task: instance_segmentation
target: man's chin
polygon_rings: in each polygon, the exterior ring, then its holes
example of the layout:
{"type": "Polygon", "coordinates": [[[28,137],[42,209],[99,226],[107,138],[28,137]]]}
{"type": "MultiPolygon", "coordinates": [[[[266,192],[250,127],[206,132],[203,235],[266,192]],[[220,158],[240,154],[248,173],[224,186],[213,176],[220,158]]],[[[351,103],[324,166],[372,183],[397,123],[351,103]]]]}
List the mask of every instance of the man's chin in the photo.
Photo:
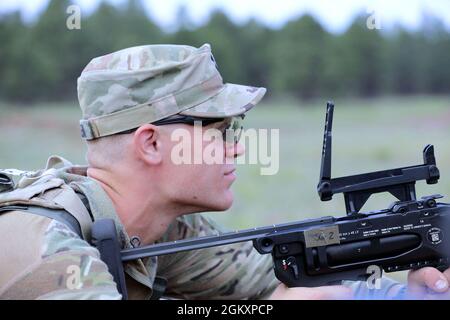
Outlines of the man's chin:
{"type": "Polygon", "coordinates": [[[231,190],[227,190],[224,195],[219,199],[222,201],[218,201],[213,204],[212,203],[212,208],[209,210],[212,211],[224,211],[229,209],[232,205],[234,200],[234,196],[231,190]]]}
{"type": "Polygon", "coordinates": [[[224,211],[229,209],[232,205],[234,200],[234,196],[231,190],[227,189],[225,192],[219,193],[215,196],[210,196],[206,199],[201,200],[197,200],[194,202],[190,202],[188,203],[184,202],[183,205],[186,209],[188,207],[190,208],[189,212],[192,213],[208,212],[217,211],[224,211]]]}

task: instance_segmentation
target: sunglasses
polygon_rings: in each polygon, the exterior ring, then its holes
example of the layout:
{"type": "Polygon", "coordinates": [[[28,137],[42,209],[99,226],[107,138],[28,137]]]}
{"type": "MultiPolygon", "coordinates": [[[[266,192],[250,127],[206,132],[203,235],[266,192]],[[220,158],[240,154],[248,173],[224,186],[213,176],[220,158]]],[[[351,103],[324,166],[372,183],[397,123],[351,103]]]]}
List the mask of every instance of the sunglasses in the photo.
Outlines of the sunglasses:
{"type": "MultiPolygon", "coordinates": [[[[201,122],[202,126],[207,126],[216,123],[224,122],[222,126],[221,124],[217,129],[221,131],[223,141],[236,144],[238,143],[241,137],[243,130],[242,120],[244,119],[245,115],[244,114],[232,117],[224,118],[210,118],[196,117],[180,115],[175,115],[152,122],[151,124],[156,125],[183,124],[194,125],[199,122],[201,122]]],[[[134,132],[138,128],[133,128],[116,134],[126,134],[134,132]]]]}

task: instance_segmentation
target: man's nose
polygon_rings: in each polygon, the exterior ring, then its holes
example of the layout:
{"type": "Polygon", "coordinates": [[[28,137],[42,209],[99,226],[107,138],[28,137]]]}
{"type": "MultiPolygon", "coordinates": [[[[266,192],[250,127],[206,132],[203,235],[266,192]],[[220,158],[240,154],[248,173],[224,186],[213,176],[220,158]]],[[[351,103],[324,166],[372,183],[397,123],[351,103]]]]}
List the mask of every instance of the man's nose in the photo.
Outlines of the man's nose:
{"type": "Polygon", "coordinates": [[[242,144],[238,142],[239,143],[225,143],[226,152],[226,156],[235,158],[244,154],[245,152],[245,148],[242,144]]]}

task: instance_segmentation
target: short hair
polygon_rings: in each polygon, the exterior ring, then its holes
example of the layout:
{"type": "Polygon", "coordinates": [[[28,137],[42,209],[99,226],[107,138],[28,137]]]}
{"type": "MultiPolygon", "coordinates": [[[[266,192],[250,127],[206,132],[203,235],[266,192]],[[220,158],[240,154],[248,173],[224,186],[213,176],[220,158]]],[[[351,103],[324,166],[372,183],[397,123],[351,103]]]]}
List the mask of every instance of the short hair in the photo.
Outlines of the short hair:
{"type": "Polygon", "coordinates": [[[110,168],[116,163],[120,162],[124,157],[124,153],[127,147],[127,144],[130,143],[133,134],[117,134],[100,138],[99,139],[89,140],[86,141],[87,145],[86,160],[89,167],[96,168],[110,168]]]}

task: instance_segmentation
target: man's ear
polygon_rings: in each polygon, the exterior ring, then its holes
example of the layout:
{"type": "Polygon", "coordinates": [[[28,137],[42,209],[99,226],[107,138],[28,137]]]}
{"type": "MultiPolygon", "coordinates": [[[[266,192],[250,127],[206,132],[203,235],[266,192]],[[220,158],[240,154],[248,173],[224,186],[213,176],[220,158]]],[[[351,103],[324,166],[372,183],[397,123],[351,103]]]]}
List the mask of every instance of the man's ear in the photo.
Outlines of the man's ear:
{"type": "Polygon", "coordinates": [[[145,162],[150,165],[154,165],[158,164],[162,161],[163,157],[162,150],[162,144],[161,133],[158,127],[151,124],[146,124],[139,127],[135,132],[133,136],[133,144],[136,156],[141,160],[145,162]]]}

